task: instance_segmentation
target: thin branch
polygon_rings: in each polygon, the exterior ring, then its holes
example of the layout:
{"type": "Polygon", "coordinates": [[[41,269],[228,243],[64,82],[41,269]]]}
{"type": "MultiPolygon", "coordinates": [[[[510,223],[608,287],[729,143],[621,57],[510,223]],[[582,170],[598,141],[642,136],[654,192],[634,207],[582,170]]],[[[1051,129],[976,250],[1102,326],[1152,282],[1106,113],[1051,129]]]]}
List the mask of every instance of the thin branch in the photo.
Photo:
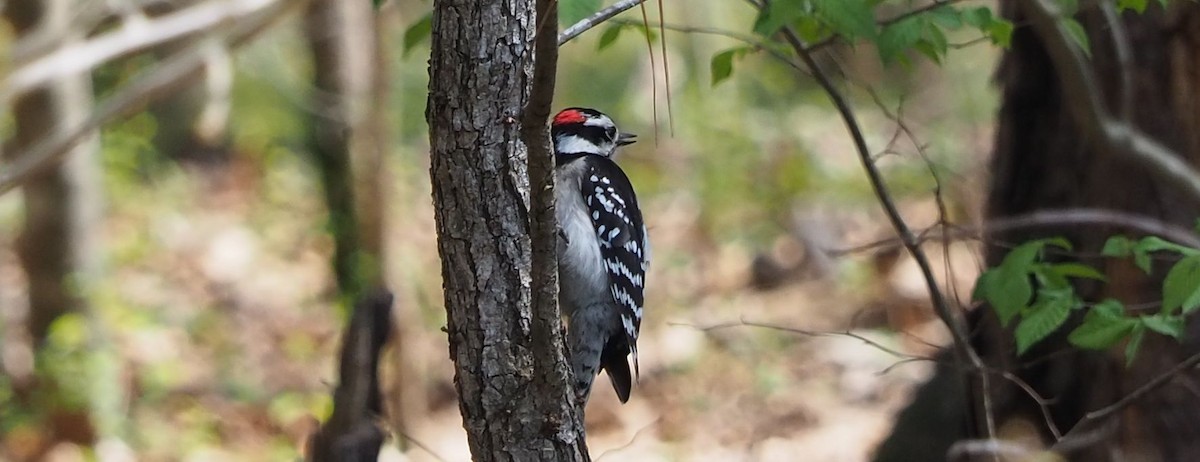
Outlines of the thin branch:
{"type": "Polygon", "coordinates": [[[1152,392],[1164,386],[1177,376],[1200,365],[1200,353],[1196,353],[1176,365],[1133,391],[1112,404],[1100,409],[1087,413],[1062,439],[1054,448],[1060,450],[1060,445],[1070,445],[1072,440],[1093,431],[1097,428],[1108,418],[1121,411],[1152,392]]]}
{"type": "MultiPolygon", "coordinates": [[[[989,221],[986,232],[975,226],[950,224],[951,229],[937,233],[929,232],[935,230],[936,226],[923,230],[919,239],[920,243],[932,240],[946,241],[971,238],[983,239],[985,234],[989,235],[1024,229],[1055,226],[1111,226],[1151,236],[1157,236],[1176,243],[1200,249],[1200,237],[1191,230],[1153,217],[1115,210],[1094,208],[1074,208],[1045,210],[1017,216],[993,219],[989,221]]],[[[838,256],[879,249],[886,249],[902,245],[900,238],[889,238],[849,248],[823,250],[829,255],[838,256]]],[[[988,242],[997,245],[1016,245],[1013,243],[1001,243],[989,239],[988,242]]],[[[1084,255],[1076,252],[1071,255],[1084,255]]]]}
{"type": "Polygon", "coordinates": [[[402,431],[397,430],[396,433],[414,446],[423,451],[439,462],[448,462],[449,459],[441,455],[426,444],[406,433],[402,431]]]}
{"type": "Polygon", "coordinates": [[[1126,122],[1115,120],[1106,112],[1096,84],[1097,80],[1084,55],[1073,42],[1065,22],[1061,20],[1063,14],[1059,7],[1048,0],[1021,0],[1022,10],[1029,15],[1032,26],[1044,43],[1058,74],[1065,101],[1081,131],[1088,138],[1103,152],[1113,155],[1122,155],[1148,168],[1157,175],[1173,183],[1195,199],[1200,200],[1200,175],[1173,150],[1165,146],[1126,122]]]}
{"type": "Polygon", "coordinates": [[[621,13],[645,2],[647,0],[622,0],[598,12],[587,18],[581,20],[562,31],[558,36],[558,45],[561,46],[590,29],[595,27],[607,20],[621,13]]]}
{"type": "MultiPolygon", "coordinates": [[[[768,43],[750,34],[744,34],[719,28],[664,23],[659,26],[665,30],[683,33],[719,36],[736,40],[768,53],[773,57],[792,68],[807,75],[808,71],[788,56],[780,52],[768,43]]],[[[643,24],[639,21],[620,19],[612,19],[613,24],[624,26],[639,26],[643,24]]]]}
{"type": "Polygon", "coordinates": [[[1060,440],[1064,437],[1053,419],[1049,406],[1056,403],[1057,399],[1048,399],[1044,398],[1031,386],[1019,377],[1011,372],[1003,371],[1001,376],[1019,387],[1038,404],[1041,413],[1044,421],[1054,437],[1056,441],[1060,440]]]}
{"type": "MultiPolygon", "coordinates": [[[[117,29],[73,46],[62,48],[48,54],[18,65],[0,85],[0,101],[5,103],[30,90],[62,76],[88,72],[107,61],[141,51],[157,45],[193,35],[205,33],[217,27],[234,23],[243,18],[255,16],[288,0],[225,0],[204,3],[150,20],[126,20],[117,29]]],[[[26,61],[24,56],[16,56],[16,62],[26,61]]]]}
{"type": "MultiPolygon", "coordinates": [[[[981,371],[985,369],[983,361],[971,347],[965,321],[950,307],[938,286],[929,260],[916,236],[907,225],[895,204],[890,192],[871,157],[871,152],[852,108],[842,93],[833,83],[792,28],[786,26],[782,32],[784,38],[808,67],[819,84],[836,107],[853,139],[857,153],[877,198],[906,249],[916,262],[925,281],[935,311],[949,330],[960,358],[964,359],[975,369],[981,371]]],[[[990,380],[987,374],[979,374],[980,382],[983,389],[986,429],[988,437],[995,436],[995,424],[990,411],[991,407],[989,392],[990,380]]]]}
{"type": "Polygon", "coordinates": [[[1122,121],[1127,123],[1132,120],[1133,94],[1133,78],[1131,74],[1133,65],[1132,51],[1127,32],[1114,3],[1106,1],[1099,1],[1099,8],[1104,18],[1113,43],[1113,49],[1118,69],[1118,76],[1119,89],[1117,114],[1122,121]]]}
{"type": "Polygon", "coordinates": [[[151,102],[164,97],[202,76],[210,54],[204,50],[212,46],[236,47],[252,39],[293,9],[307,3],[307,0],[288,0],[276,3],[269,9],[242,19],[220,44],[207,40],[182,53],[175,55],[153,69],[143,72],[140,77],[116,92],[97,107],[94,112],[76,126],[60,128],[51,136],[42,140],[27,150],[13,153],[13,162],[0,168],[0,196],[19,186],[28,178],[57,164],[64,153],[101,126],[142,109],[151,102]]]}
{"type": "Polygon", "coordinates": [[[790,333],[811,337],[823,337],[838,336],[847,337],[858,340],[881,351],[902,359],[906,362],[911,361],[926,361],[937,362],[936,358],[905,353],[886,346],[865,336],[848,331],[815,331],[767,323],[751,321],[741,319],[736,322],[728,322],[702,326],[684,323],[671,322],[667,325],[690,327],[705,332],[736,327],[754,327],[790,333]]]}
{"type": "Polygon", "coordinates": [[[627,443],[619,447],[609,449],[599,455],[593,462],[598,462],[611,455],[615,455],[632,446],[643,433],[660,423],[662,419],[661,416],[638,429],[627,443]]]}
{"type": "Polygon", "coordinates": [[[528,328],[533,352],[533,373],[540,376],[530,391],[543,398],[535,403],[538,412],[555,425],[547,424],[557,434],[570,460],[588,460],[583,420],[583,400],[577,400],[571,383],[571,374],[567,361],[567,348],[561,334],[561,318],[558,305],[557,227],[555,205],[553,152],[547,121],[550,116],[555,87],[558,55],[557,31],[558,25],[558,2],[554,0],[535,0],[536,22],[533,53],[533,75],[528,97],[522,110],[520,132],[521,142],[526,146],[529,195],[528,228],[530,243],[530,267],[531,317],[528,328]]]}

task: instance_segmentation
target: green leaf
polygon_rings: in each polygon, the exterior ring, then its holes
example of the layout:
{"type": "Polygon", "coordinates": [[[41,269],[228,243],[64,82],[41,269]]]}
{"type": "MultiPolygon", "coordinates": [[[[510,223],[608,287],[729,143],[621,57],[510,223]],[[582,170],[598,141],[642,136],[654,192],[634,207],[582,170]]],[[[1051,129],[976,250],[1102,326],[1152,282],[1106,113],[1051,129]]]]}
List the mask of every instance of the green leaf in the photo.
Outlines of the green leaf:
{"type": "Polygon", "coordinates": [[[733,68],[733,60],[738,51],[736,48],[723,51],[713,56],[710,65],[712,80],[712,85],[715,86],[731,76],[733,68]]]}
{"type": "Polygon", "coordinates": [[[1186,314],[1200,308],[1200,256],[1189,256],[1177,262],[1168,273],[1163,284],[1163,303],[1162,308],[1163,312],[1172,312],[1178,307],[1186,314]]]}
{"type": "Polygon", "coordinates": [[[1111,236],[1105,243],[1101,251],[1102,255],[1110,257],[1126,257],[1131,255],[1134,244],[1127,236],[1116,235],[1118,236],[1111,236]]]}
{"type": "Polygon", "coordinates": [[[1042,240],[1034,240],[1019,245],[1006,254],[1000,266],[1017,266],[1025,268],[1029,268],[1036,259],[1039,253],[1045,245],[1046,241],[1042,240]]]}
{"type": "Polygon", "coordinates": [[[1140,14],[1144,13],[1148,3],[1147,0],[1118,0],[1117,5],[1118,11],[1122,12],[1130,9],[1140,14]]]}
{"type": "Polygon", "coordinates": [[[403,54],[407,55],[408,52],[417,45],[430,38],[432,25],[432,12],[429,12],[407,28],[404,33],[403,38],[403,54]]]}
{"type": "Polygon", "coordinates": [[[986,301],[989,293],[989,285],[995,276],[995,270],[986,270],[977,278],[975,286],[972,293],[972,300],[977,301],[986,301]]]}
{"type": "Polygon", "coordinates": [[[597,47],[598,52],[614,44],[623,29],[623,27],[619,25],[614,25],[606,28],[600,37],[597,47]]]}
{"type": "Polygon", "coordinates": [[[810,15],[801,17],[793,22],[793,26],[798,35],[807,43],[814,43],[828,38],[831,34],[830,30],[817,18],[810,15]]]}
{"type": "Polygon", "coordinates": [[[1161,314],[1150,316],[1142,316],[1140,320],[1145,327],[1152,331],[1181,340],[1185,331],[1185,319],[1181,316],[1176,316],[1161,314]]]}
{"type": "Polygon", "coordinates": [[[1067,277],[1073,277],[1100,280],[1103,281],[1107,278],[1096,269],[1080,263],[1060,263],[1058,264],[1050,264],[1047,269],[1056,274],[1067,277]]]}
{"type": "Polygon", "coordinates": [[[807,0],[777,0],[769,3],[768,7],[761,10],[753,27],[754,32],[764,36],[769,36],[773,35],[785,26],[794,22],[801,18],[811,14],[807,0]]]}
{"type": "Polygon", "coordinates": [[[923,36],[922,41],[928,44],[930,51],[936,54],[936,58],[932,58],[936,62],[941,62],[946,55],[948,48],[948,41],[944,33],[940,28],[934,27],[927,27],[923,36]]]}
{"type": "Polygon", "coordinates": [[[892,63],[906,51],[914,46],[921,38],[926,22],[917,17],[910,17],[885,27],[876,42],[878,52],[882,61],[886,64],[892,63]]]}
{"type": "Polygon", "coordinates": [[[1003,19],[997,19],[988,26],[985,31],[994,44],[998,45],[1004,48],[1009,48],[1011,44],[1012,35],[1015,27],[1011,21],[1003,19]]]}
{"type": "Polygon", "coordinates": [[[1089,58],[1091,55],[1090,44],[1086,31],[1079,22],[1072,18],[1063,18],[1062,21],[1067,32],[1070,37],[1084,52],[1089,58]]]}
{"type": "Polygon", "coordinates": [[[963,22],[974,27],[981,29],[988,27],[991,23],[995,21],[995,17],[989,7],[980,6],[974,8],[961,10],[961,18],[963,22]]]}
{"type": "Polygon", "coordinates": [[[1092,308],[1079,326],[1069,334],[1068,339],[1071,344],[1081,348],[1101,350],[1110,347],[1126,337],[1136,326],[1140,325],[1139,321],[1123,316],[1123,305],[1116,300],[1108,299],[1092,308]]]}
{"type": "Polygon", "coordinates": [[[1068,319],[1072,306],[1059,298],[1034,305],[1031,309],[1031,313],[1023,318],[1015,330],[1018,354],[1022,354],[1032,346],[1058,329],[1068,319]]]}
{"type": "Polygon", "coordinates": [[[1054,237],[1041,240],[1045,245],[1058,247],[1067,251],[1073,250],[1073,247],[1070,241],[1064,237],[1054,237]]]}
{"type": "Polygon", "coordinates": [[[1013,29],[1013,24],[1009,21],[1002,18],[996,17],[988,7],[978,7],[970,9],[966,9],[962,11],[962,19],[964,23],[976,28],[986,35],[996,44],[1006,48],[1010,46],[1013,29]]]}
{"type": "Polygon", "coordinates": [[[1179,244],[1154,236],[1150,236],[1142,239],[1134,246],[1134,252],[1138,252],[1169,251],[1179,253],[1183,255],[1200,255],[1200,250],[1179,244]]]}
{"type": "Polygon", "coordinates": [[[1048,269],[1049,264],[1036,264],[1031,269],[1038,283],[1045,289],[1058,290],[1065,290],[1069,292],[1074,292],[1068,277],[1054,272],[1048,269]]]}
{"type": "Polygon", "coordinates": [[[813,0],[813,3],[820,15],[833,30],[849,39],[860,38],[874,38],[876,34],[873,6],[871,0],[813,0]]]}
{"type": "Polygon", "coordinates": [[[1122,318],[1124,315],[1124,304],[1115,299],[1109,298],[1094,305],[1093,306],[1089,313],[1091,315],[1109,318],[1122,318]]]}
{"type": "Polygon", "coordinates": [[[657,33],[655,28],[650,27],[643,25],[639,25],[632,28],[642,35],[647,41],[653,42],[657,40],[657,33]]]}
{"type": "Polygon", "coordinates": [[[1030,272],[1034,270],[1034,263],[1040,251],[1047,242],[1043,240],[1035,240],[1018,245],[1006,255],[999,266],[988,272],[992,275],[981,281],[984,297],[996,311],[1002,323],[1007,326],[1012,319],[1029,305],[1034,290],[1030,280],[1030,272]]]}
{"type": "Polygon", "coordinates": [[[946,48],[938,46],[929,40],[924,38],[923,38],[913,47],[916,51],[925,56],[930,60],[941,65],[942,59],[946,52],[946,48]]]}
{"type": "Polygon", "coordinates": [[[933,24],[944,29],[953,31],[961,28],[964,24],[961,11],[947,5],[932,9],[925,14],[933,24]]]}
{"type": "Polygon", "coordinates": [[[1126,367],[1132,364],[1140,349],[1146,328],[1141,324],[1135,324],[1125,351],[1126,359],[1126,367]]]}
{"type": "Polygon", "coordinates": [[[1060,288],[1039,288],[1037,292],[1037,301],[1042,302],[1065,303],[1073,308],[1077,306],[1082,306],[1082,302],[1077,298],[1073,287],[1068,285],[1060,288]]]}
{"type": "Polygon", "coordinates": [[[986,298],[996,311],[1005,326],[1028,305],[1033,292],[1026,267],[1010,266],[999,266],[989,285],[986,298]]]}
{"type": "Polygon", "coordinates": [[[560,24],[570,25],[588,17],[600,10],[601,4],[601,0],[559,0],[558,18],[560,24]]]}

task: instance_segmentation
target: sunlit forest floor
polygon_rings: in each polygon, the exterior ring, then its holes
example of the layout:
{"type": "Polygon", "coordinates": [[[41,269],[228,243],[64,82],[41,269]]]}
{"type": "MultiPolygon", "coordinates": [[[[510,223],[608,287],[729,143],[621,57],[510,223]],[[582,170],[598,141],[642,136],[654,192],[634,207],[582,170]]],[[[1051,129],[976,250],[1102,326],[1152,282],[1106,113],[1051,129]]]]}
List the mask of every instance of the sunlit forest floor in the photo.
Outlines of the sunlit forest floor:
{"type": "MultiPolygon", "coordinates": [[[[654,248],[640,350],[641,376],[629,403],[620,406],[604,378],[597,383],[587,414],[589,447],[597,460],[864,461],[932,365],[925,359],[948,340],[929,308],[924,282],[909,259],[894,247],[857,247],[894,236],[867,186],[842,124],[820,94],[793,84],[753,84],[794,77],[752,62],[720,88],[689,83],[688,72],[708,65],[684,59],[674,65],[680,81],[673,109],[679,130],[671,137],[661,103],[654,137],[647,68],[616,89],[630,94],[609,112],[642,137],[621,159],[640,192],[654,248]]],[[[95,305],[95,319],[67,318],[55,327],[53,341],[60,349],[88,351],[83,367],[110,371],[90,387],[107,400],[99,404],[101,425],[110,437],[96,449],[106,461],[295,460],[318,419],[328,416],[342,319],[328,262],[332,249],[315,173],[290,144],[267,138],[294,135],[293,120],[274,113],[290,106],[285,96],[253,96],[296,83],[271,77],[270,43],[249,52],[257,66],[243,72],[237,95],[259,98],[234,108],[234,161],[225,168],[205,171],[162,162],[149,169],[136,161],[152,122],[136,118],[105,133],[106,203],[103,278],[84,290],[95,305]],[[90,321],[105,327],[100,339],[82,333],[90,321]]],[[[390,166],[394,189],[387,193],[388,267],[403,353],[389,350],[383,362],[389,409],[404,416],[403,435],[390,441],[381,460],[469,460],[447,350],[425,144],[420,121],[423,59],[417,50],[400,73],[401,140],[390,166]]],[[[977,218],[987,172],[981,166],[989,148],[992,97],[987,84],[993,54],[955,55],[956,67],[930,70],[921,64],[898,86],[868,68],[892,109],[903,98],[903,119],[919,140],[911,144],[862,90],[853,91],[865,128],[912,227],[923,230],[939,220],[934,181],[915,144],[931,158],[950,221],[971,226],[977,218]]],[[[13,382],[31,374],[32,354],[19,327],[26,314],[25,285],[12,248],[21,217],[17,194],[0,197],[0,354],[13,382]]],[[[971,283],[979,268],[976,241],[926,244],[947,293],[968,306],[971,283]]],[[[601,105],[606,95],[580,76],[598,72],[595,65],[566,56],[560,81],[561,105],[601,105]]],[[[3,422],[10,431],[0,437],[4,452],[18,455],[32,444],[18,422],[3,422]]],[[[55,449],[54,460],[81,460],[79,449],[65,446],[55,449]]]]}

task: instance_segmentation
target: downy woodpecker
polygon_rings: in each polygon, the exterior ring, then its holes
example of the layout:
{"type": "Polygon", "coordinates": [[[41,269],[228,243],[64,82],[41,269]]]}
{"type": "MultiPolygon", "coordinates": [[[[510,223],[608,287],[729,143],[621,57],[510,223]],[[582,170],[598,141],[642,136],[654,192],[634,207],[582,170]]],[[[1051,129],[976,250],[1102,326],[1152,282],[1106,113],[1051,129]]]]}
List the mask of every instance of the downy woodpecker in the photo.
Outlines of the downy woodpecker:
{"type": "Polygon", "coordinates": [[[568,320],[567,338],[576,394],[586,404],[593,381],[601,368],[607,372],[621,402],[628,401],[632,385],[628,356],[632,353],[633,372],[637,373],[637,342],[643,311],[645,277],[650,257],[646,228],[630,180],[612,159],[617,148],[634,142],[635,135],[620,132],[609,117],[593,109],[568,107],[555,116],[551,129],[556,161],[556,216],[559,224],[558,253],[561,307],[568,320]]]}

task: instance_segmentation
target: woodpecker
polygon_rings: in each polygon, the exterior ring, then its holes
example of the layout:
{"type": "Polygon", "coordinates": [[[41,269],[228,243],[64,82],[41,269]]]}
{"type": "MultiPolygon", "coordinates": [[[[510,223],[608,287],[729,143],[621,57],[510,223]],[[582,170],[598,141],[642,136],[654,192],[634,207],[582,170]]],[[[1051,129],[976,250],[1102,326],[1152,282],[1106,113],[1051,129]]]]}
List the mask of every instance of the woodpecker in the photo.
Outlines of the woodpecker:
{"type": "Polygon", "coordinates": [[[628,357],[632,354],[634,378],[638,372],[637,343],[643,312],[645,276],[651,256],[646,227],[630,180],[613,159],[617,147],[635,142],[635,135],[620,132],[610,117],[591,108],[566,108],[554,117],[551,127],[556,163],[556,215],[560,229],[557,246],[560,281],[560,305],[568,320],[567,339],[576,395],[586,404],[593,381],[601,369],[607,372],[621,403],[628,401],[633,381],[628,357]]]}

